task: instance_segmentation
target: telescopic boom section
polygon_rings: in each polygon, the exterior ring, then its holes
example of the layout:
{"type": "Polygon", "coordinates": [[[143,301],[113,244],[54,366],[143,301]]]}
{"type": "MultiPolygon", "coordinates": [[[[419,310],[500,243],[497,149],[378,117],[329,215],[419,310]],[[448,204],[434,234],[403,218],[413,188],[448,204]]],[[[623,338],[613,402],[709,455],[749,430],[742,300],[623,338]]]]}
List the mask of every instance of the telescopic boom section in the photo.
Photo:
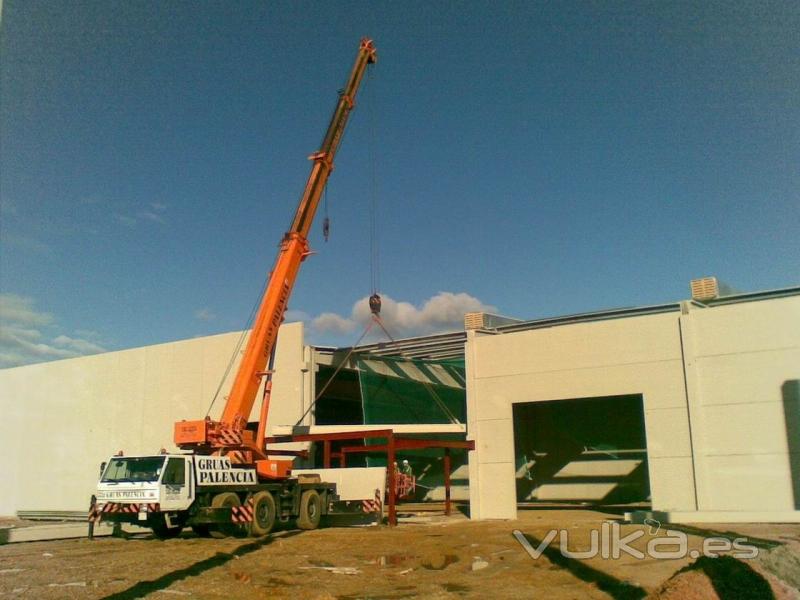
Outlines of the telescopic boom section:
{"type": "MultiPolygon", "coordinates": [[[[319,151],[308,157],[314,163],[290,229],[284,236],[234,382],[220,421],[183,421],[175,424],[175,443],[182,447],[205,448],[209,450],[222,447],[249,447],[258,455],[264,448],[255,448],[252,436],[243,431],[253,407],[263,377],[270,377],[265,370],[276,343],[278,332],[302,261],[310,254],[307,237],[329,176],[333,169],[333,161],[344,132],[349,114],[354,106],[356,94],[368,64],[376,62],[376,51],[372,41],[365,38],[361,42],[357,56],[346,86],[340,93],[338,102],[319,151]]],[[[268,411],[262,410],[260,431],[264,429],[268,411]]]]}

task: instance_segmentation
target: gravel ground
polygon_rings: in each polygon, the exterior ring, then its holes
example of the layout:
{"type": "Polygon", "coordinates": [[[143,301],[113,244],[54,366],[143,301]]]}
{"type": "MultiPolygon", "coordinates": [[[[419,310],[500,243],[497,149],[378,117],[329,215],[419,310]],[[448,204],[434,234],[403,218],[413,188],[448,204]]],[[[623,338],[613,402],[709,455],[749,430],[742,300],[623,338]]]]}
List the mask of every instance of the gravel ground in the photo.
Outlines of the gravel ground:
{"type": "MultiPolygon", "coordinates": [[[[180,538],[161,542],[143,534],[126,539],[106,538],[23,543],[0,546],[0,596],[31,598],[154,598],[185,597],[216,599],[257,598],[513,598],[543,596],[550,598],[678,598],[692,590],[696,598],[721,597],[741,579],[757,594],[770,589],[776,598],[799,598],[789,582],[800,576],[800,525],[704,525],[686,529],[691,549],[701,548],[705,536],[746,537],[759,547],[760,556],[754,560],[696,561],[690,557],[667,560],[626,556],[616,560],[599,557],[581,560],[561,556],[557,537],[539,559],[531,558],[512,533],[519,529],[534,548],[555,528],[568,530],[570,550],[588,548],[592,531],[620,517],[591,510],[522,510],[517,521],[470,522],[460,514],[450,518],[423,516],[402,522],[398,527],[329,528],[306,532],[283,530],[262,539],[201,539],[186,533],[180,538]]],[[[621,524],[620,535],[642,530],[645,534],[630,545],[642,550],[653,537],[647,527],[621,524]]],[[[664,528],[654,536],[666,535],[664,528]]]]}

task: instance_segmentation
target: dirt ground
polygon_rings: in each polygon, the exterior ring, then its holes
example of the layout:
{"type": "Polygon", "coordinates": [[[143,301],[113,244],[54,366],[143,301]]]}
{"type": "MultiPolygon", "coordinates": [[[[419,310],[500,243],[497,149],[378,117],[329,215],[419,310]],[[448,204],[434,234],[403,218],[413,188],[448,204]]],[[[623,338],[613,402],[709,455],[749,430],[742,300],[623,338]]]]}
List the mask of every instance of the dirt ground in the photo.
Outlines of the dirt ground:
{"type": "MultiPolygon", "coordinates": [[[[760,552],[755,560],[689,558],[671,559],[635,558],[624,554],[617,560],[599,557],[581,560],[560,555],[557,537],[540,558],[532,559],[512,533],[519,529],[535,549],[551,529],[567,529],[569,549],[588,549],[592,529],[599,529],[603,522],[620,521],[620,516],[591,510],[521,510],[518,521],[470,522],[461,514],[452,517],[423,516],[405,520],[397,527],[326,528],[308,532],[284,529],[265,538],[200,539],[186,532],[179,538],[162,542],[144,534],[125,539],[105,538],[23,543],[0,546],[0,596],[36,598],[162,598],[171,596],[215,599],[292,598],[530,598],[706,598],[755,597],[800,598],[800,525],[727,525],[680,527],[688,536],[690,549],[701,548],[706,536],[746,537],[760,552]]],[[[646,534],[630,545],[642,550],[654,536],[665,536],[666,528],[655,532],[647,526],[621,524],[622,536],[641,529],[646,534]]]]}

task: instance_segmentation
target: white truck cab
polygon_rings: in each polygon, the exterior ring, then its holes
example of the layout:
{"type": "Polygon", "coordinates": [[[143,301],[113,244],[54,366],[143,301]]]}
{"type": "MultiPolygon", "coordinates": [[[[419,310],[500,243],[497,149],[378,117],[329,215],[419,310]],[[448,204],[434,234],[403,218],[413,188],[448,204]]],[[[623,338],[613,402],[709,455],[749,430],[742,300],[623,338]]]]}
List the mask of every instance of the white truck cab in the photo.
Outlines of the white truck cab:
{"type": "Polygon", "coordinates": [[[108,504],[137,504],[141,506],[141,512],[147,513],[147,505],[157,504],[163,510],[187,510],[193,501],[194,473],[192,467],[192,456],[176,455],[157,455],[153,456],[132,457],[114,456],[106,463],[97,486],[96,496],[98,508],[108,504]]]}
{"type": "Polygon", "coordinates": [[[199,535],[215,535],[219,537],[234,534],[266,535],[272,529],[276,520],[297,519],[298,526],[305,529],[315,529],[336,498],[336,485],[321,482],[319,477],[304,476],[269,482],[259,482],[255,468],[234,466],[228,457],[189,454],[161,454],[149,456],[114,456],[101,466],[101,475],[90,505],[89,520],[92,524],[102,521],[135,523],[152,529],[157,537],[175,537],[187,524],[199,535]]]}

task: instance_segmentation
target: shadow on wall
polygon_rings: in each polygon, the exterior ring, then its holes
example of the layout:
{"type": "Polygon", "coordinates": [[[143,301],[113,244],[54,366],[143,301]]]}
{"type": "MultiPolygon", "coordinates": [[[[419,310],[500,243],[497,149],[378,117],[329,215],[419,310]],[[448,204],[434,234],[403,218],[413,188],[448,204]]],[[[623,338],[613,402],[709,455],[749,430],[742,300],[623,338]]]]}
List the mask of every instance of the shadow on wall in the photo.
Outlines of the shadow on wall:
{"type": "Polygon", "coordinates": [[[786,380],[782,386],[782,395],[789,454],[789,459],[795,510],[800,510],[800,380],[786,380]]]}

